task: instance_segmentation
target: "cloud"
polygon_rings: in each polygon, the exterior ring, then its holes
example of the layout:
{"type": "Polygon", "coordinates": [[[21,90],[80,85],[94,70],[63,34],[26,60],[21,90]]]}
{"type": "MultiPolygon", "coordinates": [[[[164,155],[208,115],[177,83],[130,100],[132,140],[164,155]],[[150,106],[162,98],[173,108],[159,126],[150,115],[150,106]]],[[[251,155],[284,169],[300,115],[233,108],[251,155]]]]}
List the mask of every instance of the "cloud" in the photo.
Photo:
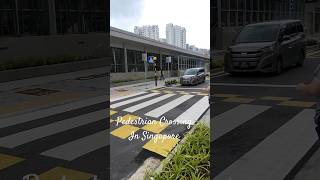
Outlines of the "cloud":
{"type": "Polygon", "coordinates": [[[111,26],[123,29],[132,31],[133,30],[129,28],[131,28],[139,21],[144,5],[143,0],[111,0],[110,3],[110,22],[111,26]]]}

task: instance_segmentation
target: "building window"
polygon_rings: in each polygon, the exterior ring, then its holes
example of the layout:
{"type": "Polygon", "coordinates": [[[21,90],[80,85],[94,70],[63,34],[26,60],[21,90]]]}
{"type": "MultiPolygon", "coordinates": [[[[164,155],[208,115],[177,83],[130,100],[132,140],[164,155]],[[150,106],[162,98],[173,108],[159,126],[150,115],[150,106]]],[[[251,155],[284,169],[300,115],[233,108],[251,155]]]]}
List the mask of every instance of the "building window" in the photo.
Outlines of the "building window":
{"type": "Polygon", "coordinates": [[[9,0],[1,0],[0,5],[0,36],[4,36],[27,35],[45,35],[49,33],[48,12],[48,5],[47,1],[39,0],[15,0],[17,1],[9,0]]]}
{"type": "Polygon", "coordinates": [[[61,34],[68,33],[77,33],[100,32],[106,32],[107,14],[106,10],[107,4],[106,6],[106,1],[96,0],[55,0],[56,13],[57,25],[57,32],[61,34]]]}
{"type": "Polygon", "coordinates": [[[114,52],[114,59],[115,57],[113,64],[113,72],[125,72],[125,66],[124,53],[124,49],[120,48],[112,48],[114,52]]]}

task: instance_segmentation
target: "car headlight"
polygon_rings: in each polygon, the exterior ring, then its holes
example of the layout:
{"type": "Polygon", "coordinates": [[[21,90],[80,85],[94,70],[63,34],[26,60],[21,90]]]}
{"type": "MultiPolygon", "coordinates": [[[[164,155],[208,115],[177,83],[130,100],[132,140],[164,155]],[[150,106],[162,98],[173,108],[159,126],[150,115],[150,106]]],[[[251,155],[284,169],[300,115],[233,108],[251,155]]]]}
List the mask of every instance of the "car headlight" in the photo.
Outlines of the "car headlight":
{"type": "Polygon", "coordinates": [[[262,52],[265,53],[272,53],[274,49],[274,46],[268,46],[270,47],[266,47],[262,49],[262,52]]]}

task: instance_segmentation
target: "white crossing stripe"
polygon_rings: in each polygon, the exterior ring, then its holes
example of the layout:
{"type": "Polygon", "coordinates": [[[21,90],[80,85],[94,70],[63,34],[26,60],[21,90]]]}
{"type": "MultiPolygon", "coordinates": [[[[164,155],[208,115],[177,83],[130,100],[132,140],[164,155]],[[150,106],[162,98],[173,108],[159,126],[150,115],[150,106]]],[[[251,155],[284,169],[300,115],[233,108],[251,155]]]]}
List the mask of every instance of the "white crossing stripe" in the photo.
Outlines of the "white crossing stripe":
{"type": "Polygon", "coordinates": [[[263,141],[231,165],[215,178],[216,180],[235,179],[258,180],[283,179],[316,142],[318,138],[315,131],[313,122],[314,110],[312,109],[305,109],[299,113],[292,119],[269,136],[263,141]]]}
{"type": "Polygon", "coordinates": [[[132,95],[122,96],[114,99],[110,99],[110,102],[112,102],[124,99],[136,96],[147,93],[148,92],[138,92],[140,93],[130,94],[132,95]]]}
{"type": "Polygon", "coordinates": [[[161,96],[151,100],[138,104],[128,108],[124,109],[124,111],[130,112],[134,112],[136,111],[144,108],[151,105],[166,99],[175,95],[176,94],[167,94],[162,96],[161,96]]]}
{"type": "Polygon", "coordinates": [[[50,108],[37,111],[24,114],[11,117],[5,118],[0,119],[0,128],[3,128],[23,123],[29,122],[34,120],[51,116],[57,114],[77,109],[81,108],[100,103],[107,102],[105,96],[100,96],[92,98],[81,101],[78,101],[50,108]]]}
{"type": "Polygon", "coordinates": [[[158,118],[165,113],[169,111],[186,101],[193,97],[195,95],[184,95],[172,101],[157,108],[145,114],[147,116],[158,118]]]}
{"type": "Polygon", "coordinates": [[[99,111],[98,111],[79,116],[49,124],[47,125],[31,129],[14,134],[0,138],[0,147],[13,148],[20,145],[45,137],[65,131],[71,129],[85,125],[91,123],[107,118],[107,111],[105,110],[101,110],[99,111]]]}
{"type": "Polygon", "coordinates": [[[174,120],[175,121],[182,124],[188,124],[193,125],[209,107],[208,97],[204,97],[202,98],[194,104],[188,109],[174,120]]]}
{"type": "Polygon", "coordinates": [[[253,118],[254,117],[270,108],[270,106],[242,104],[234,108],[216,116],[213,119],[213,128],[211,137],[211,141],[213,141],[217,139],[238,126],[253,118]]]}
{"type": "Polygon", "coordinates": [[[111,105],[110,108],[115,108],[129,104],[134,102],[137,101],[148,98],[154,96],[158,95],[159,94],[161,93],[151,93],[143,96],[142,96],[127,100],[114,104],[111,105]]]}
{"type": "Polygon", "coordinates": [[[65,144],[59,146],[41,153],[41,155],[43,155],[60,159],[71,161],[86,154],[103,147],[106,147],[109,143],[109,139],[107,136],[108,132],[109,131],[105,130],[85,137],[65,144]]]}

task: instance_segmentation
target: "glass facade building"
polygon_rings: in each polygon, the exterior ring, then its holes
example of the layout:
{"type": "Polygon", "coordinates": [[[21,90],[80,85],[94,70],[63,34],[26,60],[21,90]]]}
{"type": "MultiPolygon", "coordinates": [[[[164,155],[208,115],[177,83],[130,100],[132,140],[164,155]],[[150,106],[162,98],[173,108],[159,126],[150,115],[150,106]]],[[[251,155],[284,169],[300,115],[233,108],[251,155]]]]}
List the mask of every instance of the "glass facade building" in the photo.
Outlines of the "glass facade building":
{"type": "MultiPolygon", "coordinates": [[[[111,65],[111,72],[113,73],[136,72],[143,72],[145,71],[144,64],[142,57],[143,51],[140,51],[128,49],[113,47],[111,48],[113,57],[111,65]],[[125,61],[125,55],[127,59],[127,64],[125,61]],[[127,72],[126,70],[127,67],[127,72]]],[[[162,53],[160,58],[160,54],[152,53],[147,52],[147,56],[153,56],[157,57],[157,65],[158,69],[156,70],[160,70],[160,66],[164,72],[165,71],[169,69],[175,71],[180,70],[184,70],[189,68],[200,67],[204,67],[204,63],[203,59],[186,56],[164,55],[162,55],[162,53]],[[173,63],[169,63],[169,68],[166,62],[166,57],[170,57],[169,56],[171,57],[171,62],[173,63]]],[[[148,71],[154,71],[154,66],[153,64],[149,64],[147,65],[148,71]]]]}
{"type": "Polygon", "coordinates": [[[214,26],[218,27],[233,26],[242,26],[248,24],[260,22],[273,20],[288,19],[304,19],[304,0],[213,0],[212,3],[211,14],[212,12],[213,22],[214,26]]]}
{"type": "Polygon", "coordinates": [[[243,26],[249,24],[273,20],[290,19],[301,19],[304,23],[305,11],[305,0],[212,0],[211,3],[211,27],[212,31],[213,42],[211,43],[215,49],[225,49],[231,43],[233,38],[241,28],[243,26]]]}
{"type": "Polygon", "coordinates": [[[108,3],[104,0],[0,0],[0,36],[12,36],[35,35],[64,34],[69,33],[105,32],[108,14],[106,9],[108,3]]]}

